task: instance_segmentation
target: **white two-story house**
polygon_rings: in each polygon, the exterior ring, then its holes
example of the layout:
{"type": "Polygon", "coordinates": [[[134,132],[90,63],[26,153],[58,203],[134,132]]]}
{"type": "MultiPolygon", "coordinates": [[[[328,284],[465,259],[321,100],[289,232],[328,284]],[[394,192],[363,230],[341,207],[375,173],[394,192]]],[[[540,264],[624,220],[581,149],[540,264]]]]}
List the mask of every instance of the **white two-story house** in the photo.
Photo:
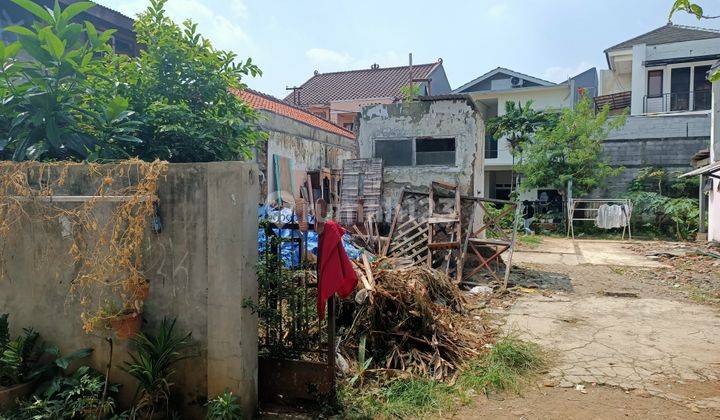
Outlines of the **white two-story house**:
{"type": "MultiPolygon", "coordinates": [[[[524,106],[528,101],[532,101],[532,107],[536,110],[558,110],[571,107],[580,99],[580,89],[592,97],[596,94],[598,81],[596,69],[592,68],[561,83],[555,83],[505,68],[499,67],[490,71],[454,90],[454,93],[468,94],[477,105],[486,121],[505,113],[506,102],[520,103],[524,106]]],[[[511,191],[513,158],[509,143],[504,139],[496,139],[489,135],[485,136],[485,183],[484,190],[489,198],[508,199],[511,191]]],[[[556,190],[533,190],[521,193],[521,199],[537,200],[544,191],[546,195],[556,195],[556,190]]]]}
{"type": "Polygon", "coordinates": [[[691,157],[700,150],[708,148],[710,136],[711,85],[707,80],[707,73],[720,56],[720,31],[669,24],[615,45],[605,50],[608,68],[600,71],[598,95],[595,99],[598,107],[608,104],[615,114],[628,109],[630,114],[624,127],[610,135],[604,146],[606,157],[612,165],[625,167],[620,176],[610,180],[607,187],[601,194],[607,196],[619,196],[625,192],[630,181],[636,176],[639,169],[649,166],[658,166],[670,171],[684,171],[690,167],[691,157]]]}

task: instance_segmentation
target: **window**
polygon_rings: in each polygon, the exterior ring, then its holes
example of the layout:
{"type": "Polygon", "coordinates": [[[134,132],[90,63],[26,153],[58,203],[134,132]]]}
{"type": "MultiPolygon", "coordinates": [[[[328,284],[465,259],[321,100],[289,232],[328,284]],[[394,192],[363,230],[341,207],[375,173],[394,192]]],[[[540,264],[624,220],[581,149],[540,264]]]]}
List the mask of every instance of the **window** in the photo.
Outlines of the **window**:
{"type": "Polygon", "coordinates": [[[354,127],[354,124],[352,123],[344,123],[343,126],[346,130],[353,131],[354,127]]]}
{"type": "Polygon", "coordinates": [[[455,165],[455,138],[419,138],[415,140],[415,161],[416,165],[455,165]]]}
{"type": "Polygon", "coordinates": [[[454,138],[432,138],[423,137],[412,139],[374,139],[374,157],[378,158],[382,158],[385,166],[418,166],[437,165],[454,166],[456,162],[455,155],[456,151],[454,138]]]}
{"type": "Polygon", "coordinates": [[[654,70],[648,72],[648,84],[647,97],[652,98],[661,97],[663,93],[663,70],[654,70]]]}
{"type": "Polygon", "coordinates": [[[690,109],[690,85],[691,67],[685,67],[683,68],[675,68],[671,70],[671,78],[670,82],[671,86],[670,96],[670,111],[684,111],[690,109]]]}
{"type": "Polygon", "coordinates": [[[403,139],[401,140],[378,140],[374,141],[375,149],[374,157],[378,158],[382,158],[384,166],[413,166],[413,139],[403,139]]]}
{"type": "Polygon", "coordinates": [[[709,110],[711,107],[711,90],[712,86],[706,77],[710,69],[710,65],[704,66],[697,66],[693,68],[694,73],[693,92],[694,110],[709,110]]]}
{"type": "Polygon", "coordinates": [[[491,159],[498,158],[498,143],[497,139],[493,138],[493,136],[489,134],[486,134],[485,141],[485,158],[491,159]]]}

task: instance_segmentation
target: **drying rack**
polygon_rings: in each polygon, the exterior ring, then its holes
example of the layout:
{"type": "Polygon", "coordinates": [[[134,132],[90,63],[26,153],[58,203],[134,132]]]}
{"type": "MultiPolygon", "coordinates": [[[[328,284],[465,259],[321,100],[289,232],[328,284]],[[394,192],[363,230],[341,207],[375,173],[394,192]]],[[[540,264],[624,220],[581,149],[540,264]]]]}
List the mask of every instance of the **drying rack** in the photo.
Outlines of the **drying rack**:
{"type": "Polygon", "coordinates": [[[572,236],[572,239],[575,239],[574,230],[574,221],[596,221],[595,217],[591,218],[585,217],[575,217],[575,212],[576,210],[584,212],[593,212],[597,213],[600,204],[609,204],[624,205],[628,209],[626,214],[627,222],[622,231],[622,237],[623,241],[627,230],[629,240],[632,240],[632,235],[630,223],[633,209],[633,205],[631,199],[610,199],[597,198],[593,199],[571,199],[568,211],[568,229],[567,236],[572,236]],[[578,209],[577,204],[598,204],[597,207],[584,208],[578,209]]]}

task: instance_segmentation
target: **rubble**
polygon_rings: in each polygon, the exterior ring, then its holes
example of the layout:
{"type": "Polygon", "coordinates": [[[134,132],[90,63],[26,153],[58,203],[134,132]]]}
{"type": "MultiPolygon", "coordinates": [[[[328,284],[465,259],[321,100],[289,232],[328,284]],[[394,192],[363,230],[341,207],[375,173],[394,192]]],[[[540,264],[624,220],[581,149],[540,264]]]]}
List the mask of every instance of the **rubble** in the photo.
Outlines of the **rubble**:
{"type": "Polygon", "coordinates": [[[478,354],[478,349],[490,340],[490,334],[479,335],[464,326],[465,300],[456,284],[445,273],[424,266],[412,265],[408,260],[383,258],[371,263],[364,257],[363,262],[357,264],[357,272],[361,279],[354,303],[352,325],[341,333],[340,351],[346,359],[357,361],[361,341],[365,342],[365,353],[378,363],[370,370],[376,373],[426,375],[438,380],[450,380],[460,366],[469,358],[478,354]]]}

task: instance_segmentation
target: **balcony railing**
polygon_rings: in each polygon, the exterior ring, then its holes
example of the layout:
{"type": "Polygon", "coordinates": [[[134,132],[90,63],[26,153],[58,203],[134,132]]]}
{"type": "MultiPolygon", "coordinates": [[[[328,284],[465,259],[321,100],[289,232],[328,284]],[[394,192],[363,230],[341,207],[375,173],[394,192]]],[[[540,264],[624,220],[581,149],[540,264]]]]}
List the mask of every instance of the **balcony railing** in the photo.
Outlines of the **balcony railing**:
{"type": "Polygon", "coordinates": [[[594,97],[596,108],[599,110],[608,104],[611,113],[618,113],[631,106],[631,91],[599,96],[594,97]]]}
{"type": "Polygon", "coordinates": [[[687,92],[677,92],[669,93],[657,96],[644,96],[644,113],[656,113],[682,111],[692,111],[709,110],[711,107],[711,90],[699,90],[687,92]]]}

